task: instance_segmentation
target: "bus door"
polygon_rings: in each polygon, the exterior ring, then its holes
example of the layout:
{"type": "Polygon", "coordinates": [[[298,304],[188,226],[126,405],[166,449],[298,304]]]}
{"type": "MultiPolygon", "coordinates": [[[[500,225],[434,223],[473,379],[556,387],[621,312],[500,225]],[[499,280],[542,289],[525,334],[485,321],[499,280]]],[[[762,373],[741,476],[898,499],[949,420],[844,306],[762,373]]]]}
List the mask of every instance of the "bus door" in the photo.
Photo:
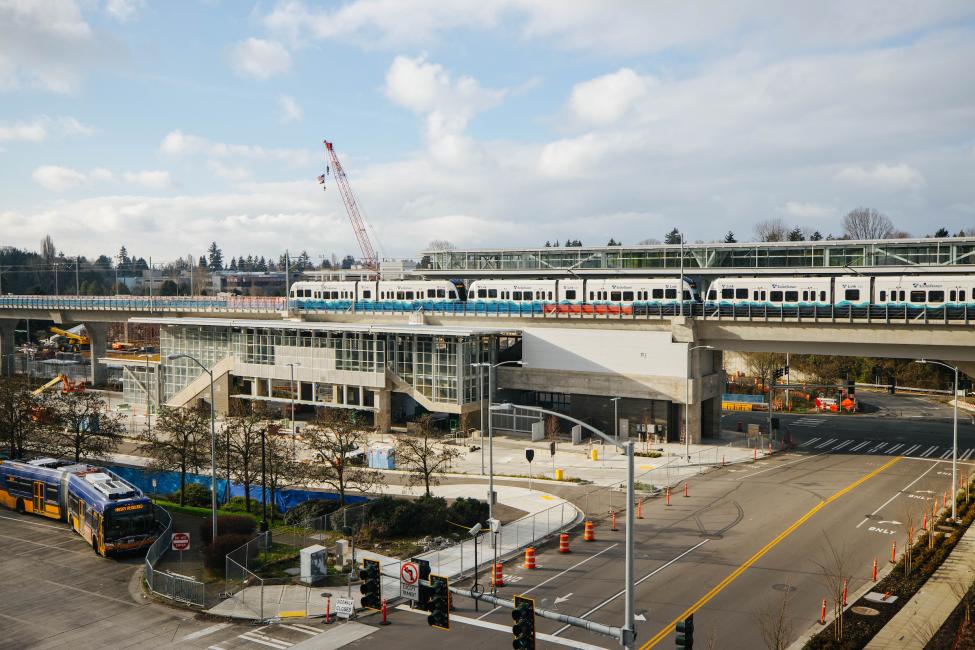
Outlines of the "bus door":
{"type": "Polygon", "coordinates": [[[76,517],[77,529],[78,533],[83,535],[83,532],[85,520],[85,502],[79,499],[77,503],[77,510],[76,517]]]}
{"type": "Polygon", "coordinates": [[[45,483],[41,481],[33,481],[33,513],[44,513],[45,483]]]}

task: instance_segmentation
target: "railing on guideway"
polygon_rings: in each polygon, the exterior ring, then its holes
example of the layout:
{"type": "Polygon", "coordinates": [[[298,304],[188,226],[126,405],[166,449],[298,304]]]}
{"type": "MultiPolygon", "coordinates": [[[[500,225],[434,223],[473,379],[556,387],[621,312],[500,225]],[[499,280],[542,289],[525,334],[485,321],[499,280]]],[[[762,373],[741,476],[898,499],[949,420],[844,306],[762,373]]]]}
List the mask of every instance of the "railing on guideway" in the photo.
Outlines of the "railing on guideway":
{"type": "Polygon", "coordinates": [[[0,297],[0,313],[4,310],[107,311],[145,312],[238,313],[267,313],[284,311],[286,300],[282,297],[244,297],[238,296],[220,297],[198,296],[175,296],[157,297],[135,296],[28,296],[6,295],[0,297]]]}

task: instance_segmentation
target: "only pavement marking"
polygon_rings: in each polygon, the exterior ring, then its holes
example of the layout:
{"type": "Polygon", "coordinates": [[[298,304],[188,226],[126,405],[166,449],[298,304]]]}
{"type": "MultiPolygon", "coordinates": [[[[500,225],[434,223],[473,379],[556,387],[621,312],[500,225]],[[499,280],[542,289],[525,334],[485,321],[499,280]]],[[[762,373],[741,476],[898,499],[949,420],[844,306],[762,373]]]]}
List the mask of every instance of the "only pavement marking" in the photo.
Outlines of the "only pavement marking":
{"type": "MultiPolygon", "coordinates": [[[[939,465],[933,465],[925,471],[916,479],[896,493],[887,501],[870,514],[870,516],[875,515],[895,499],[923,478],[927,474],[939,465]]],[[[870,519],[866,516],[855,528],[859,528],[870,519]]]]}

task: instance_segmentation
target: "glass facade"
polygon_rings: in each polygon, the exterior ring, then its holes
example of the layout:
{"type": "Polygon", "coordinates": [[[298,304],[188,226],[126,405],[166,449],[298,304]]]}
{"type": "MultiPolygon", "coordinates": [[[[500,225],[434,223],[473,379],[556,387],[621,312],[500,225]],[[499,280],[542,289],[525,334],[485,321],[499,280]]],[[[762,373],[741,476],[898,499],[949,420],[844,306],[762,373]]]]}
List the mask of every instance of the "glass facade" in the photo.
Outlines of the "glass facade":
{"type": "Polygon", "coordinates": [[[851,240],[824,240],[813,242],[774,242],[731,244],[687,244],[682,248],[678,245],[663,245],[596,247],[557,247],[533,249],[506,249],[424,252],[420,271],[430,272],[519,272],[563,270],[586,272],[677,270],[681,267],[681,252],[685,271],[695,270],[802,269],[843,270],[846,266],[875,267],[975,265],[975,238],[958,238],[943,239],[855,241],[851,240]]]}

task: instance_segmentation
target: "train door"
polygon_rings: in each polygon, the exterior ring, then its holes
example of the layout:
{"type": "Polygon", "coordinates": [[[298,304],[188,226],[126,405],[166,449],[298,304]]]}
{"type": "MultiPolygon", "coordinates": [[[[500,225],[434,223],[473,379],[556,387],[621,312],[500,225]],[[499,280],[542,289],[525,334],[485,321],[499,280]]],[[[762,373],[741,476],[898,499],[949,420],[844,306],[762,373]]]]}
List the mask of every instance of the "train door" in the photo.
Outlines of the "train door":
{"type": "Polygon", "coordinates": [[[33,513],[44,514],[45,484],[41,481],[33,481],[33,513]]]}

